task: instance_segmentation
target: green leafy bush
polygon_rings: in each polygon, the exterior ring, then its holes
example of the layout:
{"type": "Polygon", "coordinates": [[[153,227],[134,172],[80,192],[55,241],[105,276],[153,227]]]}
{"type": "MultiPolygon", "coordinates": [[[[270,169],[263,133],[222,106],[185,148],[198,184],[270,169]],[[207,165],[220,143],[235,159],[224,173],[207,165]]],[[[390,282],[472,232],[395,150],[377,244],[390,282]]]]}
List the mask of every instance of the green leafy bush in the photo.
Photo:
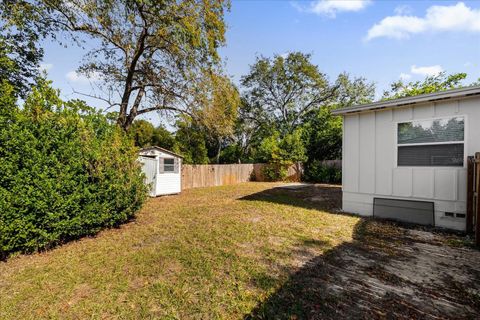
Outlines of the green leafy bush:
{"type": "Polygon", "coordinates": [[[288,175],[288,169],[289,168],[284,165],[273,164],[269,164],[260,169],[262,170],[262,174],[264,177],[266,181],[285,181],[288,175]]]}
{"type": "Polygon", "coordinates": [[[259,160],[268,164],[268,165],[262,168],[262,173],[267,181],[285,181],[288,175],[288,168],[295,163],[306,161],[305,148],[302,141],[302,130],[297,130],[289,134],[285,134],[282,138],[279,132],[275,131],[268,137],[262,140],[259,147],[259,160]]]}
{"type": "Polygon", "coordinates": [[[86,235],[94,234],[103,228],[116,226],[130,219],[141,206],[146,196],[143,176],[136,161],[137,151],[130,138],[98,112],[79,101],[64,102],[60,100],[58,92],[50,87],[50,83],[41,79],[20,108],[16,104],[11,86],[4,82],[0,85],[0,258],[5,258],[10,252],[31,252],[52,247],[60,243],[86,235]]]}
{"type": "Polygon", "coordinates": [[[325,165],[319,160],[314,160],[306,164],[304,171],[304,175],[303,179],[306,181],[313,182],[340,184],[342,180],[342,173],[341,169],[330,166],[325,165]]]}

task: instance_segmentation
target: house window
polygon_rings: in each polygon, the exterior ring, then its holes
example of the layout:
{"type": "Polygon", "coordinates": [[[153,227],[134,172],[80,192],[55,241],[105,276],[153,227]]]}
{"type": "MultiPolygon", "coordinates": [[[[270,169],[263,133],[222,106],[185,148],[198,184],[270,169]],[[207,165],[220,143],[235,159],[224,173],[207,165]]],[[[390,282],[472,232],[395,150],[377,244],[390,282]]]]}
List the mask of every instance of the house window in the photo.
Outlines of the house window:
{"type": "Polygon", "coordinates": [[[397,140],[397,145],[398,149],[397,156],[397,162],[398,166],[429,166],[433,167],[438,166],[458,166],[460,167],[464,165],[464,117],[449,118],[417,121],[398,123],[397,140]]]}
{"type": "Polygon", "coordinates": [[[163,158],[163,172],[175,172],[175,159],[171,158],[163,158]]]}

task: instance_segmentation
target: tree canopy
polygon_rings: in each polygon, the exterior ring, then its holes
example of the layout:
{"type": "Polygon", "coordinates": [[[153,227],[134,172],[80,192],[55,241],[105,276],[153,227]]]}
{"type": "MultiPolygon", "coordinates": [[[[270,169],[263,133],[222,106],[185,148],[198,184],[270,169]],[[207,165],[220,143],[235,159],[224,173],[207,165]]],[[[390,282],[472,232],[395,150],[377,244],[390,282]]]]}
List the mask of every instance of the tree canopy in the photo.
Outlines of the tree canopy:
{"type": "Polygon", "coordinates": [[[196,118],[190,119],[196,122],[197,126],[201,127],[212,144],[216,146],[215,160],[218,164],[220,160],[221,151],[224,146],[225,141],[233,135],[238,113],[238,109],[240,102],[240,96],[236,87],[232,85],[231,81],[226,77],[213,73],[209,73],[204,78],[203,85],[209,87],[201,90],[202,94],[199,95],[196,103],[202,106],[198,112],[196,118]]]}
{"type": "MultiPolygon", "coordinates": [[[[31,19],[36,23],[31,32],[47,30],[51,35],[66,30],[73,40],[81,44],[87,36],[96,42],[94,46],[85,56],[84,62],[79,71],[89,76],[94,76],[100,80],[100,87],[102,94],[99,98],[118,110],[118,125],[127,130],[138,115],[154,111],[173,112],[194,115],[195,108],[201,107],[194,103],[201,92],[204,71],[221,73],[217,49],[225,43],[225,34],[224,11],[230,6],[227,0],[168,0],[162,1],[140,0],[22,0],[18,2],[2,0],[6,3],[16,4],[5,7],[11,12],[32,8],[39,12],[41,19],[31,19]]],[[[21,22],[17,22],[12,30],[23,26],[21,22]]]]}
{"type": "MultiPolygon", "coordinates": [[[[321,160],[341,157],[342,118],[332,116],[331,110],[374,101],[375,85],[362,77],[352,77],[344,71],[331,81],[312,61],[312,55],[300,52],[292,52],[285,55],[258,56],[236,87],[225,73],[218,51],[225,42],[225,11],[229,9],[229,0],[0,0],[0,82],[8,83],[17,97],[29,96],[31,84],[39,77],[39,64],[43,55],[40,40],[50,36],[62,43],[84,45],[87,41],[91,50],[86,53],[79,72],[97,79],[99,98],[109,105],[107,119],[112,119],[134,139],[137,146],[159,145],[183,154],[187,163],[266,162],[284,165],[300,161],[304,162],[307,169],[317,170],[321,160]],[[137,118],[149,112],[157,112],[173,131],[137,118]]],[[[392,99],[462,87],[466,78],[466,73],[447,74],[443,72],[420,81],[406,82],[400,80],[392,83],[390,89],[384,92],[383,99],[392,99]]]]}
{"type": "Polygon", "coordinates": [[[335,96],[336,86],[331,86],[327,79],[310,60],[312,56],[299,52],[293,52],[286,56],[276,55],[272,58],[259,57],[250,68],[250,72],[242,78],[242,85],[246,90],[244,94],[244,114],[249,117],[251,121],[272,126],[283,135],[293,132],[301,124],[303,116],[310,110],[328,102],[335,96]]]}
{"type": "Polygon", "coordinates": [[[16,96],[26,97],[39,74],[39,66],[43,56],[43,50],[39,45],[39,40],[47,35],[50,29],[47,24],[41,24],[41,11],[35,6],[27,2],[10,0],[0,0],[0,82],[7,81],[13,88],[16,96]]]}
{"type": "Polygon", "coordinates": [[[235,134],[236,148],[229,147],[228,159],[235,155],[243,161],[256,161],[282,163],[286,164],[301,161],[308,163],[314,159],[333,159],[341,156],[341,145],[342,123],[341,118],[332,116],[331,110],[356,104],[371,102],[374,98],[375,86],[363,78],[352,78],[346,73],[341,73],[333,83],[311,61],[311,56],[297,51],[284,56],[276,55],[272,58],[258,57],[247,75],[242,78],[243,92],[235,134]]]}
{"type": "Polygon", "coordinates": [[[384,92],[383,99],[393,99],[431,93],[463,87],[462,81],[466,80],[467,74],[465,73],[456,73],[448,75],[445,71],[438,74],[431,76],[427,76],[424,80],[405,83],[404,81],[400,80],[391,84],[390,90],[384,92]]]}

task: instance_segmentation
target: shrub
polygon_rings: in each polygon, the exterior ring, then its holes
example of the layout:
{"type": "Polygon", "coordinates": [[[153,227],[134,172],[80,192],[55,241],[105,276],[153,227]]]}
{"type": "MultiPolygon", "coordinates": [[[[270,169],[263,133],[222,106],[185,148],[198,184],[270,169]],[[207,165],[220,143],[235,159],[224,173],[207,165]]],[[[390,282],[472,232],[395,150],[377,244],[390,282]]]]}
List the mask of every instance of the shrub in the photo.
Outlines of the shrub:
{"type": "Polygon", "coordinates": [[[305,152],[305,148],[302,141],[301,130],[299,129],[287,134],[282,139],[279,132],[275,131],[272,135],[262,140],[259,147],[258,154],[260,160],[269,164],[262,168],[262,174],[267,181],[283,181],[287,179],[288,175],[288,168],[295,163],[296,163],[306,160],[305,152]]]}
{"type": "Polygon", "coordinates": [[[313,160],[313,161],[306,164],[305,166],[303,179],[306,181],[313,182],[328,183],[337,184],[341,183],[342,179],[342,170],[331,166],[324,165],[321,161],[317,160],[313,160]]]}
{"type": "Polygon", "coordinates": [[[116,226],[130,219],[141,206],[146,196],[143,176],[136,161],[137,151],[130,139],[104,116],[80,101],[62,102],[58,94],[46,80],[40,80],[37,86],[25,101],[22,109],[15,105],[10,86],[6,83],[0,84],[0,174],[0,258],[12,252],[29,252],[49,248],[63,242],[83,236],[94,234],[103,228],[116,226]]]}
{"type": "Polygon", "coordinates": [[[288,171],[287,167],[283,165],[271,164],[266,164],[262,169],[262,174],[264,177],[266,181],[285,181],[288,175],[288,171]]]}

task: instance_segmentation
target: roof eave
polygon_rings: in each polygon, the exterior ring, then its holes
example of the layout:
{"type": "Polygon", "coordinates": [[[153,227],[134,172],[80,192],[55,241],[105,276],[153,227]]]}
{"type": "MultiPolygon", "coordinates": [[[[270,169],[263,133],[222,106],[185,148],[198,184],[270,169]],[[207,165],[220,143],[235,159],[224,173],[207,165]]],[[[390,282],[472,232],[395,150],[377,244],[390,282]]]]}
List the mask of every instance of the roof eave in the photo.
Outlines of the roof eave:
{"type": "Polygon", "coordinates": [[[167,149],[161,147],[155,146],[151,146],[149,147],[142,148],[138,151],[141,152],[142,152],[154,149],[154,150],[158,150],[166,153],[179,158],[184,159],[184,157],[183,156],[173,152],[167,149]]]}
{"type": "Polygon", "coordinates": [[[333,110],[331,114],[339,115],[384,109],[399,108],[416,104],[432,102],[444,100],[461,99],[480,95],[480,86],[476,86],[474,87],[469,87],[438,92],[436,93],[426,94],[415,96],[391,100],[376,102],[370,104],[360,105],[350,107],[341,109],[333,110]]]}

